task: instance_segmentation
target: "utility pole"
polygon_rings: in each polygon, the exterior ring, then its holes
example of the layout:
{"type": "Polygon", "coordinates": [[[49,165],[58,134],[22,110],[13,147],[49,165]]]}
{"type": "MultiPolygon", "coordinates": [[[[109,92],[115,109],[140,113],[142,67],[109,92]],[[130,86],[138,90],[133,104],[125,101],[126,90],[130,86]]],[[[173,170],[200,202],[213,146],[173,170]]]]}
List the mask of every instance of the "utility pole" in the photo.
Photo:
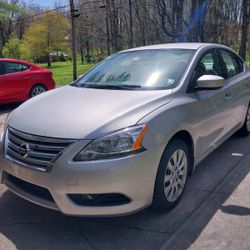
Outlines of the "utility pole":
{"type": "Polygon", "coordinates": [[[106,15],[105,19],[106,27],[106,39],[107,55],[109,56],[111,54],[110,45],[110,36],[109,21],[110,11],[109,11],[110,9],[109,0],[106,0],[106,15]]]}
{"type": "Polygon", "coordinates": [[[133,23],[132,8],[132,0],[129,0],[129,18],[130,22],[129,20],[130,28],[130,46],[132,49],[133,45],[133,23]]]}
{"type": "Polygon", "coordinates": [[[75,81],[77,78],[77,56],[76,45],[76,41],[75,18],[76,18],[75,11],[76,11],[74,5],[74,0],[70,0],[70,5],[71,19],[71,23],[72,41],[72,53],[73,71],[73,80],[75,81]]]}

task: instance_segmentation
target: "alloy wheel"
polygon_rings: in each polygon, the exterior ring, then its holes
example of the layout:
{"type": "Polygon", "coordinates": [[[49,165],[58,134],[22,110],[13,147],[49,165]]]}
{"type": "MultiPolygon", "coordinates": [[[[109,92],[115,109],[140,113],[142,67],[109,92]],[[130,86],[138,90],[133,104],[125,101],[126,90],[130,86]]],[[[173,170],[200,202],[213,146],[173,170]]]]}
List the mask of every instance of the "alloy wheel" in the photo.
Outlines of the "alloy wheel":
{"type": "Polygon", "coordinates": [[[182,193],[184,189],[187,177],[188,163],[187,155],[186,154],[184,150],[180,149],[174,151],[169,160],[167,164],[164,181],[164,190],[166,198],[169,202],[174,202],[179,198],[182,193]]]}
{"type": "Polygon", "coordinates": [[[43,87],[41,86],[37,86],[33,88],[31,92],[31,95],[29,96],[33,97],[36,96],[45,92],[47,90],[43,87]]]}

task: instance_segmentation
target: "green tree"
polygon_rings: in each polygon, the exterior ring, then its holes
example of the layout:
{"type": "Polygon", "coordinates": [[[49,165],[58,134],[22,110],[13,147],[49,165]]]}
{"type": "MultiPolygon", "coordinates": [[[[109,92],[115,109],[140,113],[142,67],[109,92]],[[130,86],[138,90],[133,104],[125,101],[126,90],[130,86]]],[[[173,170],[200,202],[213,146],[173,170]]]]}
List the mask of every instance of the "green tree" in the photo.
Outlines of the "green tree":
{"type": "Polygon", "coordinates": [[[7,1],[1,0],[0,1],[0,20],[5,20],[11,18],[11,15],[14,13],[18,13],[22,12],[22,9],[16,5],[14,4],[8,3],[7,1]]]}
{"type": "Polygon", "coordinates": [[[17,39],[18,38],[14,38],[12,39],[11,39],[7,42],[6,43],[4,47],[3,48],[3,53],[4,57],[19,59],[21,58],[21,40],[17,39]]]}
{"type": "Polygon", "coordinates": [[[28,53],[30,58],[46,58],[47,63],[49,68],[51,65],[49,53],[53,51],[59,51],[68,52],[69,48],[69,45],[65,38],[69,32],[69,22],[67,18],[61,14],[53,12],[49,12],[41,16],[37,21],[38,23],[31,25],[25,33],[23,43],[23,49],[28,53]]]}
{"type": "Polygon", "coordinates": [[[2,55],[2,48],[4,47],[6,42],[10,39],[11,35],[15,28],[15,25],[13,24],[13,20],[17,18],[16,17],[22,13],[24,13],[24,9],[20,7],[16,4],[13,3],[16,1],[12,1],[12,3],[10,3],[5,0],[0,0],[0,58],[2,55]]]}

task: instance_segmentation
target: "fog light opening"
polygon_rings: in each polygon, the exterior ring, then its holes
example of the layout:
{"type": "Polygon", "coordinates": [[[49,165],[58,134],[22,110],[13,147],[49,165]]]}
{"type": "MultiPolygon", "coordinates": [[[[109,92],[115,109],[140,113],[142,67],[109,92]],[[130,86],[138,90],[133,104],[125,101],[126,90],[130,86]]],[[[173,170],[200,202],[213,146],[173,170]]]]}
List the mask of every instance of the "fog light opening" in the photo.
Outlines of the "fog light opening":
{"type": "Polygon", "coordinates": [[[131,199],[126,196],[122,194],[116,193],[106,193],[104,194],[68,194],[69,199],[79,206],[92,206],[97,207],[112,206],[116,206],[123,205],[127,204],[131,202],[131,199]]]}

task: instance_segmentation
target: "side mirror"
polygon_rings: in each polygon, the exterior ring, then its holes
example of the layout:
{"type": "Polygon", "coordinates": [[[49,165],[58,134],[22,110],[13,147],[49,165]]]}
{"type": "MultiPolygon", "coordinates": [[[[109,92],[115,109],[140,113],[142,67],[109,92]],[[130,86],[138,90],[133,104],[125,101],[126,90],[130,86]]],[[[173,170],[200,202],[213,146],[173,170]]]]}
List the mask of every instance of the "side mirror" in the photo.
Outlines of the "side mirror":
{"type": "Polygon", "coordinates": [[[196,89],[201,90],[206,90],[222,88],[224,86],[224,82],[225,82],[224,78],[216,75],[204,75],[199,78],[198,78],[197,82],[196,89]]]}

